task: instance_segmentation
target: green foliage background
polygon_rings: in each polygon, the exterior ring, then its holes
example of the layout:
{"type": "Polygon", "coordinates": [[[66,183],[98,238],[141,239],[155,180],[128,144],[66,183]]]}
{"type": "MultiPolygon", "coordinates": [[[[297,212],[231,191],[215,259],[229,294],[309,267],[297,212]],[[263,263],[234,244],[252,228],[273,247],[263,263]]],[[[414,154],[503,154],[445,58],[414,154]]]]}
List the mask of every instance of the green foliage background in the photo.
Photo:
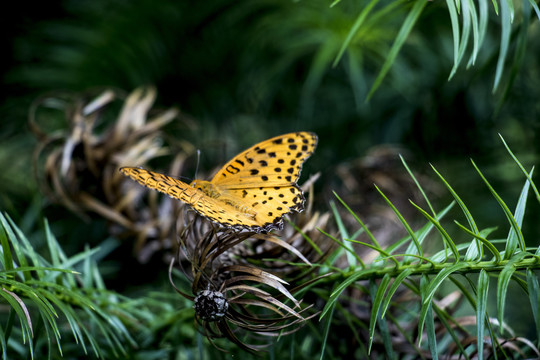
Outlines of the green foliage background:
{"type": "MultiPolygon", "coordinates": [[[[358,158],[374,145],[399,144],[412,153],[416,170],[428,172],[428,162],[434,163],[467,202],[478,223],[489,226],[507,221],[467,160],[472,156],[505,201],[517,200],[523,183],[522,173],[513,164],[499,138],[500,132],[522,163],[529,167],[536,164],[539,152],[540,84],[540,25],[532,2],[473,2],[479,10],[486,5],[486,31],[473,65],[468,63],[475,54],[474,25],[469,28],[461,16],[453,27],[449,5],[454,1],[343,1],[332,4],[322,0],[209,1],[191,2],[138,0],[129,2],[112,0],[86,2],[64,1],[31,5],[20,2],[1,24],[4,48],[0,112],[0,210],[7,212],[40,251],[46,248],[40,217],[47,217],[60,244],[67,253],[83,251],[85,244],[113,249],[105,252],[98,264],[107,288],[131,295],[145,296],[154,289],[157,278],[167,290],[166,269],[159,261],[142,266],[129,257],[130,246],[108,239],[103,222],[85,223],[58,207],[44,205],[31,173],[31,154],[35,141],[28,131],[26,121],[31,102],[42,93],[57,90],[82,91],[96,87],[114,87],[126,90],[151,83],[158,88],[160,105],[177,106],[196,121],[197,127],[176,126],[171,135],[187,139],[203,151],[202,165],[210,168],[225,161],[212,146],[217,139],[240,150],[260,140],[290,131],[309,130],[319,134],[320,142],[317,152],[306,165],[305,173],[322,171],[321,188],[337,188],[336,166],[358,158]],[[418,15],[409,33],[405,34],[406,24],[418,15]],[[380,75],[389,60],[388,74],[382,79],[380,75]],[[404,42],[394,58],[395,43],[404,42]],[[131,273],[142,275],[125,280],[131,273]]],[[[186,332],[182,345],[170,343],[171,354],[181,348],[194,350],[202,339],[191,333],[189,319],[179,331],[186,332]]],[[[523,225],[530,241],[538,238],[538,207],[530,206],[523,225]]],[[[326,211],[332,194],[321,191],[317,206],[326,211]]],[[[499,228],[497,235],[504,238],[506,230],[499,228]]],[[[440,199],[441,204],[448,204],[449,195],[440,199]]],[[[516,306],[515,317],[524,316],[516,306]]],[[[303,349],[310,349],[312,344],[302,344],[303,349]]],[[[204,348],[215,355],[220,352],[204,348]]]]}

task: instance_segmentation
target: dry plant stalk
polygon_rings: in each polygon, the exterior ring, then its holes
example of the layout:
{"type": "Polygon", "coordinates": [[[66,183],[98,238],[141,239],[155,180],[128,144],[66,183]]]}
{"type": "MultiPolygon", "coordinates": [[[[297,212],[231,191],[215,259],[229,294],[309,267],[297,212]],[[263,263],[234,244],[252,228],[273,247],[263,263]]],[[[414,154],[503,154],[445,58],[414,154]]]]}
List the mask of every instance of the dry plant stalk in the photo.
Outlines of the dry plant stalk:
{"type": "Polygon", "coordinates": [[[278,233],[258,233],[250,231],[237,231],[214,224],[185,208],[177,223],[179,244],[178,260],[184,267],[184,271],[192,283],[191,295],[174,288],[186,298],[193,300],[198,327],[211,341],[216,338],[225,337],[247,351],[259,351],[269,345],[268,338],[287,334],[297,330],[318,313],[302,299],[296,299],[293,294],[329,274],[314,276],[312,262],[322,262],[334,249],[334,243],[315,229],[327,225],[329,214],[318,215],[309,205],[304,213],[295,215],[298,231],[291,226],[278,233]],[[305,241],[308,236],[312,242],[305,241]],[[305,265],[294,264],[300,262],[305,265]]]}

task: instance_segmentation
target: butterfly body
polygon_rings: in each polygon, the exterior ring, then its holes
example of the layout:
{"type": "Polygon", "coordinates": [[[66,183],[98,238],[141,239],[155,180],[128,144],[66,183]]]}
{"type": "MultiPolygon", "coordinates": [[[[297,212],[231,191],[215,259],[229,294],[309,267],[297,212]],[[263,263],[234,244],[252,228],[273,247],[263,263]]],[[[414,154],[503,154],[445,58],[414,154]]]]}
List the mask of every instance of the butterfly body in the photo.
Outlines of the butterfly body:
{"type": "Polygon", "coordinates": [[[200,180],[194,180],[189,185],[203,192],[207,196],[214,199],[218,199],[226,205],[231,206],[237,211],[239,211],[245,214],[249,217],[254,219],[256,217],[257,213],[248,206],[242,203],[237,201],[237,197],[226,194],[226,190],[223,192],[219,190],[217,185],[215,185],[208,181],[200,180]]]}
{"type": "Polygon", "coordinates": [[[259,232],[282,228],[283,224],[282,216],[292,211],[301,212],[305,201],[301,190],[296,184],[304,161],[312,154],[317,144],[317,137],[314,133],[298,132],[283,135],[264,141],[240,153],[227,163],[210,181],[194,180],[189,184],[168,176],[140,168],[126,167],[119,169],[125,174],[145,186],[165,193],[188,204],[200,214],[221,225],[239,228],[246,228],[259,232]]]}

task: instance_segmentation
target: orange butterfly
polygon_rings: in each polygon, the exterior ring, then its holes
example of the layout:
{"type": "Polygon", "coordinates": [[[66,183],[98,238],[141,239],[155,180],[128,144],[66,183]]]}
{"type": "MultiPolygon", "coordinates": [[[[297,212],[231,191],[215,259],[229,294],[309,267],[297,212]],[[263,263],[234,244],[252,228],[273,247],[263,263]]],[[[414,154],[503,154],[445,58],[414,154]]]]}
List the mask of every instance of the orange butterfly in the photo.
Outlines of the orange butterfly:
{"type": "Polygon", "coordinates": [[[146,187],[160,191],[188,204],[201,215],[221,225],[238,228],[247,228],[257,232],[264,232],[283,227],[283,215],[293,211],[300,212],[304,209],[305,199],[301,190],[296,183],[299,177],[304,161],[311,156],[317,145],[317,135],[310,132],[296,132],[275,137],[259,143],[237,155],[218,171],[211,181],[195,180],[189,184],[168,176],[140,168],[132,167],[124,167],[119,170],[146,187]]]}

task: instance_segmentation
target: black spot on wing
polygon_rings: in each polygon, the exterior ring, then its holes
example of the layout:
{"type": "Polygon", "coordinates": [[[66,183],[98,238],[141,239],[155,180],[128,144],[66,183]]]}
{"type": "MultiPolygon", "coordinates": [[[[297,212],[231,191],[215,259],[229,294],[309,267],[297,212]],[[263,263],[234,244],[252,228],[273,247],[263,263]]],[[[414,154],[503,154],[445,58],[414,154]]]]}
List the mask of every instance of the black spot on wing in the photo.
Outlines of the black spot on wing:
{"type": "Polygon", "coordinates": [[[231,174],[235,174],[239,172],[240,170],[239,168],[232,166],[234,165],[229,165],[228,167],[227,165],[226,171],[230,173],[231,174]]]}

